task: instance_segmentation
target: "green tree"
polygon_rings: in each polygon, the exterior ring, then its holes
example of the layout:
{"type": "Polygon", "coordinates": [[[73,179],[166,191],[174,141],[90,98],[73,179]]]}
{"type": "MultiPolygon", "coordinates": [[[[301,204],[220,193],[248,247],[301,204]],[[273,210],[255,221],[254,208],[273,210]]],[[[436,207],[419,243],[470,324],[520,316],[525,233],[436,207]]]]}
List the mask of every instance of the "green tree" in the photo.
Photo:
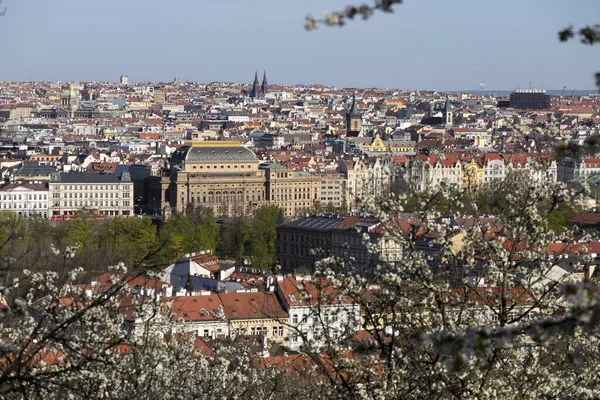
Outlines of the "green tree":
{"type": "Polygon", "coordinates": [[[221,237],[219,249],[219,254],[226,257],[231,257],[235,258],[237,263],[239,264],[243,263],[244,256],[248,255],[250,248],[251,229],[249,220],[243,217],[234,217],[230,223],[226,224],[221,233],[221,237]]]}
{"type": "Polygon", "coordinates": [[[150,218],[118,218],[106,223],[103,227],[100,240],[102,248],[102,253],[112,255],[109,264],[114,264],[121,261],[128,265],[137,265],[142,262],[147,255],[155,252],[157,244],[157,240],[156,229],[150,218]]]}
{"type": "Polygon", "coordinates": [[[267,206],[258,208],[255,212],[251,225],[252,232],[250,244],[250,253],[252,257],[252,266],[260,268],[267,269],[275,266],[276,262],[276,256],[275,252],[276,246],[276,230],[277,222],[280,210],[277,206],[267,206]]]}

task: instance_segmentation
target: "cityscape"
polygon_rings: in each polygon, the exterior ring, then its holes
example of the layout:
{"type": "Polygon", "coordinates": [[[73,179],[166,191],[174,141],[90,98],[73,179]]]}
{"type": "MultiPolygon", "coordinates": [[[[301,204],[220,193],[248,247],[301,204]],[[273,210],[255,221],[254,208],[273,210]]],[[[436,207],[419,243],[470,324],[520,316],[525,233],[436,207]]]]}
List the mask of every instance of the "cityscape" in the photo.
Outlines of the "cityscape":
{"type": "MultiPolygon", "coordinates": [[[[112,24],[98,5],[81,5],[81,11],[42,4],[30,14],[34,22],[45,12],[53,22],[58,11],[65,12],[62,26],[48,26],[48,32],[71,32],[71,38],[56,36],[56,54],[38,47],[39,63],[30,63],[25,31],[22,46],[0,44],[11,60],[0,67],[0,397],[10,399],[193,399],[573,399],[600,399],[600,151],[600,91],[577,89],[583,61],[562,75],[563,62],[552,46],[575,38],[583,46],[600,44],[599,26],[588,23],[583,10],[595,7],[582,1],[581,26],[553,27],[554,41],[524,55],[516,50],[503,66],[485,48],[477,66],[470,50],[487,40],[500,51],[515,32],[493,32],[482,38],[469,32],[480,22],[458,28],[436,14],[425,28],[401,14],[402,28],[416,35],[396,53],[371,37],[393,31],[394,12],[423,16],[424,10],[393,0],[334,8],[318,17],[307,14],[303,31],[310,50],[287,25],[298,5],[181,5],[182,16],[157,15],[125,3],[112,24]],[[383,48],[400,72],[411,67],[416,81],[397,88],[381,86],[380,82],[410,82],[406,75],[379,63],[383,48]],[[419,34],[448,52],[432,67],[428,48],[416,49],[419,34]],[[154,57],[147,56],[151,25],[169,44],[156,41],[154,57]],[[82,46],[78,40],[102,32],[103,42],[82,46]],[[204,30],[203,46],[196,48],[187,39],[204,30]],[[94,53],[72,70],[61,63],[94,53]],[[232,63],[222,58],[222,40],[228,41],[232,63]],[[194,6],[206,11],[195,32],[194,6]],[[167,81],[147,79],[157,72],[176,75],[167,81]],[[202,55],[194,74],[188,52],[202,55]],[[122,43],[111,38],[126,31],[132,34],[122,43]],[[458,90],[462,84],[481,78],[485,81],[458,90]],[[108,79],[115,65],[128,67],[108,79]],[[129,65],[127,51],[140,58],[129,65]],[[325,79],[312,79],[321,68],[325,79]],[[545,65],[550,54],[557,65],[545,65]],[[72,17],[86,12],[86,21],[72,17]],[[290,83],[304,81],[349,83],[290,83]]],[[[0,0],[0,23],[12,30],[22,19],[23,4],[0,0]]],[[[455,19],[472,18],[482,5],[473,4],[455,19]]],[[[523,13],[539,6],[526,4],[523,13]]]]}

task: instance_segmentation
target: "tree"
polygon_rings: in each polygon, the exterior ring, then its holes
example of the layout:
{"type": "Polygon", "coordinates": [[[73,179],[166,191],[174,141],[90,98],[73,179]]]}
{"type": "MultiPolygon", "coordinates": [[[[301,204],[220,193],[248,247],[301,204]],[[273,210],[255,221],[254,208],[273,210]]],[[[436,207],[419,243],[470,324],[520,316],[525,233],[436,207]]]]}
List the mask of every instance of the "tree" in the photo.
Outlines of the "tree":
{"type": "Polygon", "coordinates": [[[242,217],[234,217],[230,223],[226,224],[222,231],[219,253],[225,257],[233,257],[239,265],[243,265],[244,257],[249,255],[248,250],[250,249],[251,230],[251,221],[248,220],[242,217]]]}
{"type": "Polygon", "coordinates": [[[260,268],[267,269],[275,266],[276,260],[275,254],[276,238],[276,228],[280,209],[276,206],[265,206],[258,208],[255,212],[251,225],[252,233],[250,243],[250,253],[252,256],[252,266],[260,268]]]}
{"type": "MultiPolygon", "coordinates": [[[[577,202],[583,194],[570,192],[560,183],[534,181],[505,196],[505,205],[497,208],[493,220],[481,214],[469,193],[444,186],[419,198],[420,212],[408,220],[404,215],[408,197],[366,200],[362,207],[380,218],[388,240],[392,240],[403,248],[403,257],[393,262],[381,261],[377,268],[366,272],[350,258],[326,258],[317,267],[332,287],[362,306],[362,326],[366,331],[358,345],[355,336],[347,335],[345,340],[308,342],[302,350],[314,360],[326,358],[333,364],[321,369],[342,398],[533,398],[556,397],[594,398],[598,385],[596,377],[599,368],[595,344],[600,323],[600,308],[597,301],[597,282],[572,283],[572,275],[559,271],[589,271],[585,247],[586,240],[567,230],[556,231],[546,220],[561,207],[577,202]],[[449,226],[436,206],[450,202],[473,211],[471,215],[455,215],[456,227],[449,226]]],[[[312,318],[317,318],[319,311],[315,308],[312,318]]],[[[322,328],[326,333],[330,319],[322,328]]]]}

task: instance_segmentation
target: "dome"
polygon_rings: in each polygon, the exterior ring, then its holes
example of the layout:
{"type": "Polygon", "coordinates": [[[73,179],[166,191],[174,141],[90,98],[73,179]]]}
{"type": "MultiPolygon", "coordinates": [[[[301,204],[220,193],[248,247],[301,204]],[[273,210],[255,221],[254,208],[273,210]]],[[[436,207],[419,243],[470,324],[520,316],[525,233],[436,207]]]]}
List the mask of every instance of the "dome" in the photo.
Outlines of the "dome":
{"type": "Polygon", "coordinates": [[[77,98],[78,96],[77,91],[74,86],[73,83],[69,82],[63,91],[61,97],[62,99],[77,98]]]}
{"type": "Polygon", "coordinates": [[[251,150],[239,145],[211,145],[185,146],[176,151],[173,155],[173,159],[189,161],[254,161],[258,160],[257,156],[251,150]]]}

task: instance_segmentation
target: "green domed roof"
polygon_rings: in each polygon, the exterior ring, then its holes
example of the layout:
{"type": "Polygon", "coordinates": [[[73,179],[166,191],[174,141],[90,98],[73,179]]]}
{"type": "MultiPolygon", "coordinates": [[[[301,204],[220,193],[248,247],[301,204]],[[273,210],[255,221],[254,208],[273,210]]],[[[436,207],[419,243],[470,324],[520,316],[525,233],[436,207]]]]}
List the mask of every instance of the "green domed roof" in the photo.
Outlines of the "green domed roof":
{"type": "Polygon", "coordinates": [[[242,146],[229,145],[219,146],[185,146],[174,152],[172,157],[174,160],[197,161],[254,161],[258,160],[257,156],[250,150],[242,146]]]}

